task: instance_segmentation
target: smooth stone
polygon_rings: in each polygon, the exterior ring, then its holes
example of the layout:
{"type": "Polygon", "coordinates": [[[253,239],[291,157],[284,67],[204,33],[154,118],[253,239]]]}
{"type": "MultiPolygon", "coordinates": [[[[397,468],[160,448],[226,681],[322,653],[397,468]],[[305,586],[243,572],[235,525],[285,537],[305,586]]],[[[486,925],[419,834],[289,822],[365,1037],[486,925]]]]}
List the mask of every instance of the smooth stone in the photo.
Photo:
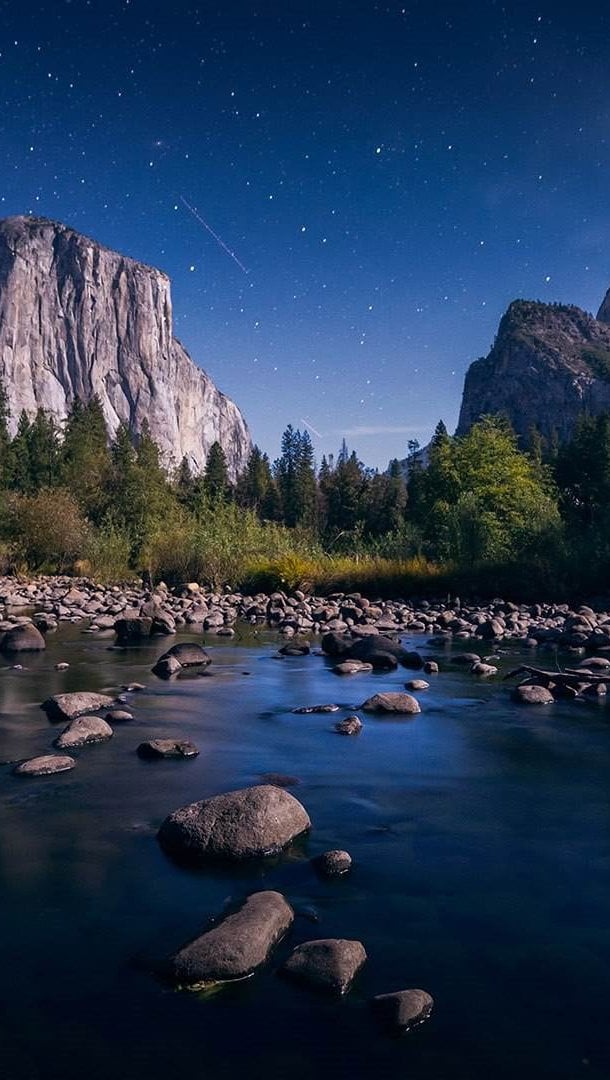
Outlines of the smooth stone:
{"type": "Polygon", "coordinates": [[[522,704],[551,704],[554,700],[552,693],[547,688],[536,685],[522,685],[517,687],[513,690],[512,697],[515,702],[522,704]]]}
{"type": "Polygon", "coordinates": [[[138,692],[143,691],[146,689],[145,685],[137,682],[133,682],[122,686],[122,690],[126,692],[138,692]]]}
{"type": "Polygon", "coordinates": [[[106,721],[110,723],[119,723],[131,721],[134,719],[134,715],[127,711],[127,710],[115,708],[108,712],[105,717],[106,721]]]}
{"type": "Polygon", "coordinates": [[[183,740],[170,738],[160,738],[141,743],[137,748],[137,752],[140,757],[146,759],[171,758],[190,758],[198,755],[199,751],[195,744],[187,740],[183,740]]]}
{"type": "Polygon", "coordinates": [[[32,623],[25,623],[14,627],[3,635],[0,647],[3,652],[8,653],[17,653],[29,651],[43,651],[46,647],[46,642],[41,632],[32,623]]]}
{"type": "Polygon", "coordinates": [[[424,673],[429,674],[435,674],[439,673],[439,664],[435,661],[426,661],[423,666],[424,673]]]}
{"type": "Polygon", "coordinates": [[[175,644],[160,657],[157,663],[172,657],[177,660],[182,667],[209,665],[212,661],[210,656],[202,646],[196,643],[185,642],[175,644]]]}
{"type": "Polygon", "coordinates": [[[315,868],[323,877],[337,877],[349,872],[352,866],[352,859],[350,855],[347,851],[337,849],[325,852],[311,860],[315,868]]]}
{"type": "Polygon", "coordinates": [[[391,1031],[407,1031],[426,1021],[430,1016],[434,1003],[433,998],[425,991],[418,989],[409,989],[375,996],[371,1002],[372,1008],[385,1028],[391,1031]]]}
{"type": "Polygon", "coordinates": [[[152,618],[146,616],[138,617],[119,618],[114,625],[114,630],[116,634],[118,645],[124,645],[137,644],[150,638],[153,624],[152,618]]]}
{"type": "Polygon", "coordinates": [[[237,912],[226,917],[216,926],[186,945],[170,959],[170,973],[172,980],[179,985],[197,988],[247,978],[267,960],[273,948],[284,935],[293,922],[294,912],[280,893],[272,891],[262,891],[251,895],[237,912]]]}
{"type": "Polygon", "coordinates": [[[430,685],[427,681],[420,679],[412,679],[405,683],[405,689],[412,691],[424,691],[428,689],[430,685]]]}
{"type": "Polygon", "coordinates": [[[66,662],[59,662],[54,665],[55,670],[58,671],[64,671],[68,669],[70,665],[66,662]]]}
{"type": "Polygon", "coordinates": [[[341,675],[350,675],[358,673],[367,673],[373,671],[373,664],[357,660],[345,660],[336,665],[333,669],[334,673],[341,675]]]}
{"type": "Polygon", "coordinates": [[[102,709],[111,707],[114,703],[114,699],[108,695],[89,692],[75,692],[55,695],[46,700],[41,706],[51,721],[69,721],[79,716],[96,712],[102,709]]]}
{"type": "Polygon", "coordinates": [[[373,713],[383,713],[407,715],[412,715],[419,714],[421,710],[419,703],[410,694],[398,692],[387,692],[376,694],[369,698],[362,704],[361,708],[365,711],[373,713]]]}
{"type": "Polygon", "coordinates": [[[69,756],[65,755],[43,755],[23,762],[17,766],[14,770],[15,775],[24,776],[32,776],[34,777],[54,774],[70,770],[74,768],[76,764],[75,760],[69,756]]]}
{"type": "Polygon", "coordinates": [[[337,722],[334,727],[335,732],[345,736],[354,736],[359,735],[363,728],[363,724],[359,717],[354,715],[337,722]]]}
{"type": "Polygon", "coordinates": [[[451,663],[461,666],[467,666],[471,667],[473,664],[481,662],[481,656],[478,654],[466,652],[467,653],[459,653],[452,656],[450,658],[451,663]]]}
{"type": "Polygon", "coordinates": [[[95,743],[106,741],[113,736],[113,731],[110,725],[104,720],[96,716],[85,716],[74,719],[55,740],[55,747],[62,749],[68,749],[95,743]]]}
{"type": "Polygon", "coordinates": [[[355,977],[366,961],[366,952],[360,941],[341,939],[321,939],[306,942],[295,949],[283,966],[283,972],[293,978],[317,989],[343,994],[348,991],[355,977]]]}
{"type": "Polygon", "coordinates": [[[237,860],[260,857],[279,853],[293,840],[311,827],[310,819],[301,803],[287,791],[272,785],[260,785],[222,794],[182,807],[167,816],[158,833],[159,842],[168,853],[179,858],[195,860],[237,860]]]}

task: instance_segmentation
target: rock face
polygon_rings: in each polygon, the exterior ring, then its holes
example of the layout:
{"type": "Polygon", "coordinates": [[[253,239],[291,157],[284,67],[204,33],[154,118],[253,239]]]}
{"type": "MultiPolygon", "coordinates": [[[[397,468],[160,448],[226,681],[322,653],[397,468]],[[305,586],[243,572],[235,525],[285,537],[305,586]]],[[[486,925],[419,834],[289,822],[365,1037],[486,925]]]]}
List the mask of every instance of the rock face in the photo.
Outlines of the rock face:
{"type": "Polygon", "coordinates": [[[170,963],[170,975],[176,983],[193,988],[216,983],[246,978],[265,962],[274,946],[286,932],[293,922],[294,913],[281,894],[273,891],[263,891],[250,896],[240,910],[224,919],[220,924],[191,942],[174,955],[170,963]]]}
{"type": "Polygon", "coordinates": [[[496,339],[489,354],[471,364],[466,376],[457,434],[465,434],[482,415],[501,413],[507,415],[515,431],[527,440],[533,425],[549,440],[556,434],[561,441],[569,438],[579,415],[584,412],[596,414],[610,410],[610,291],[600,308],[597,319],[577,307],[518,300],[511,304],[501,321],[496,339]]]}
{"type": "Polygon", "coordinates": [[[166,818],[159,831],[159,841],[166,851],[179,858],[195,860],[235,860],[260,857],[278,853],[299,835],[310,828],[311,822],[304,808],[299,801],[286,791],[272,785],[261,785],[215,796],[180,808],[166,818]]]}
{"type": "Polygon", "coordinates": [[[63,225],[40,218],[16,217],[0,221],[0,375],[8,396],[11,427],[15,429],[22,409],[31,417],[40,406],[51,412],[58,421],[64,420],[75,397],[87,400],[98,394],[111,434],[122,421],[135,433],[146,418],[168,464],[176,464],[186,455],[195,471],[203,469],[210,446],[217,440],[223,447],[232,477],[243,467],[252,444],[240,411],[192,360],[181,344],[173,337],[170,281],[164,273],[118,254],[63,225]]]}

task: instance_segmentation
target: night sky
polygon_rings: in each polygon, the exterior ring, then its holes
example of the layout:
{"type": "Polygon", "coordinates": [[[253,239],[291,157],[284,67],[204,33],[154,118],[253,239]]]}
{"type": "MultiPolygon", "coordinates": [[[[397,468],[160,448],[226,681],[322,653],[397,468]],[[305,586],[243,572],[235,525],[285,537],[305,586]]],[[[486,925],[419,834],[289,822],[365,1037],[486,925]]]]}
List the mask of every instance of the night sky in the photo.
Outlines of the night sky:
{"type": "Polygon", "coordinates": [[[43,4],[0,2],[0,215],[31,213],[62,221],[126,254],[164,269],[172,279],[176,337],[243,410],[256,441],[274,458],[285,424],[309,425],[317,455],[337,449],[343,436],[366,463],[384,467],[391,456],[404,456],[409,438],[426,441],[439,417],[455,427],[465,371],[470,361],[488,351],[502,311],[515,296],[572,302],[595,312],[610,281],[610,14],[603,3],[374,3],[367,0],[198,4],[64,0],[43,4]],[[182,200],[211,226],[225,246],[215,240],[182,200]]]}

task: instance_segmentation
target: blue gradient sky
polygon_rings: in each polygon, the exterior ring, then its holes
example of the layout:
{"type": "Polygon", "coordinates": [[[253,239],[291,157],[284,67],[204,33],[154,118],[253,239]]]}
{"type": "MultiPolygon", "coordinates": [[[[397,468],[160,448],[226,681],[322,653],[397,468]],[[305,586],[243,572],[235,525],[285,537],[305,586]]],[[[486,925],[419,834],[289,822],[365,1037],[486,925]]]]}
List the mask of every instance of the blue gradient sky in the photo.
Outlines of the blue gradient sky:
{"type": "Polygon", "coordinates": [[[454,427],[468,362],[487,351],[507,302],[518,296],[570,302],[595,311],[610,281],[610,18],[600,3],[373,3],[368,0],[207,4],[59,1],[45,4],[0,2],[0,214],[31,212],[66,222],[110,246],[164,269],[172,278],[176,335],[245,413],[256,441],[274,457],[285,424],[311,425],[317,455],[337,449],[343,435],[366,463],[383,467],[391,456],[404,456],[409,437],[425,442],[439,417],[454,427]],[[247,275],[183,205],[181,195],[198,211],[249,271],[247,275]]]}

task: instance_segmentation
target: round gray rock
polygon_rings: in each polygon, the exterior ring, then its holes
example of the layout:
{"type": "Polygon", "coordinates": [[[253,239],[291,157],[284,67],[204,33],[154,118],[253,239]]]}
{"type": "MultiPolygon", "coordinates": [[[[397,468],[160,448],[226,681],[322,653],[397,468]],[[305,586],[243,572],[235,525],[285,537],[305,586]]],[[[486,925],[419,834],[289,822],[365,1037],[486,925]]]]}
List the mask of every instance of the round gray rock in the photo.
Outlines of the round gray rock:
{"type": "Polygon", "coordinates": [[[60,749],[68,749],[109,740],[113,734],[111,726],[104,720],[96,716],[83,716],[75,719],[68,725],[55,741],[55,746],[60,749]]]}
{"type": "Polygon", "coordinates": [[[65,755],[43,755],[23,762],[17,766],[14,770],[15,775],[37,777],[67,771],[75,767],[76,763],[72,757],[65,755]]]}
{"type": "Polygon", "coordinates": [[[177,660],[182,667],[199,666],[207,666],[212,662],[210,656],[202,646],[196,643],[190,642],[183,642],[173,646],[158,659],[163,660],[172,657],[177,660]]]}
{"type": "Polygon", "coordinates": [[[200,860],[218,859],[236,860],[259,857],[278,853],[294,839],[311,827],[310,819],[301,803],[287,791],[272,785],[262,785],[242,789],[190,804],[175,811],[166,818],[158,833],[159,842],[168,853],[178,858],[200,860]]]}
{"type": "Polygon", "coordinates": [[[9,653],[17,653],[29,651],[43,651],[46,647],[46,642],[41,632],[32,624],[28,623],[15,626],[4,634],[2,641],[2,651],[9,653]]]}
{"type": "Polygon", "coordinates": [[[408,681],[405,685],[405,689],[412,691],[424,691],[429,689],[430,684],[426,681],[422,679],[413,679],[408,681]]]}
{"type": "Polygon", "coordinates": [[[376,694],[369,698],[362,704],[361,708],[365,711],[373,713],[379,713],[409,715],[419,714],[421,710],[420,706],[416,699],[407,693],[397,692],[387,692],[376,694]]]}
{"type": "Polygon", "coordinates": [[[552,693],[546,687],[535,685],[522,685],[515,688],[512,695],[514,701],[521,704],[541,704],[543,705],[552,704],[554,700],[552,693]]]}
{"type": "Polygon", "coordinates": [[[170,975],[176,983],[193,988],[201,988],[216,983],[246,978],[266,961],[272,949],[293,923],[294,913],[281,894],[273,891],[263,891],[251,895],[237,912],[226,917],[220,924],[189,943],[172,957],[170,964],[170,975]]]}
{"type": "Polygon", "coordinates": [[[355,977],[364,964],[367,958],[364,947],[359,941],[340,939],[321,939],[304,943],[296,948],[286,962],[282,970],[286,974],[317,989],[343,994],[348,991],[355,977]]]}

